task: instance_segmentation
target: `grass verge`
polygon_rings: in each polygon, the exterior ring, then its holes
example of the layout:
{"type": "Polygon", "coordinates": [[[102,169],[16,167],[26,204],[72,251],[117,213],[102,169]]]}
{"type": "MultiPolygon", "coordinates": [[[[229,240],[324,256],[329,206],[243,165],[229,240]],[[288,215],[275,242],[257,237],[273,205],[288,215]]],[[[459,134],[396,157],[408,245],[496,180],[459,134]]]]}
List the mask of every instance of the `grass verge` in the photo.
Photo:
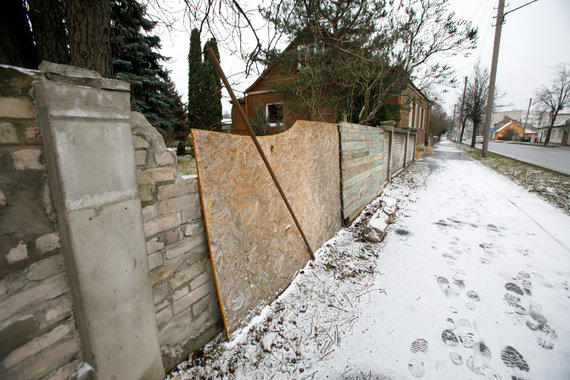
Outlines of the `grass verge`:
{"type": "Polygon", "coordinates": [[[461,148],[473,159],[477,160],[486,166],[505,176],[529,191],[535,193],[548,202],[559,208],[570,216],[570,176],[565,174],[554,171],[497,154],[489,152],[485,158],[481,157],[481,151],[463,146],[461,148]]]}

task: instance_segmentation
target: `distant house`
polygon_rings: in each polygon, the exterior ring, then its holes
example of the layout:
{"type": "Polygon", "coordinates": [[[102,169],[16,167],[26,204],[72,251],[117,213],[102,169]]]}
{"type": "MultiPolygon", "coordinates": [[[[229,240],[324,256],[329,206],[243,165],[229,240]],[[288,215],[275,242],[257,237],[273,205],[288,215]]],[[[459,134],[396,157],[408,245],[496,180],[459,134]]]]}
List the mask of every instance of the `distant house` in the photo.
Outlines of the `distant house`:
{"type": "Polygon", "coordinates": [[[514,140],[517,136],[521,137],[524,135],[525,129],[519,121],[510,118],[506,118],[500,122],[495,124],[492,139],[497,140],[514,140]]]}
{"type": "Polygon", "coordinates": [[[528,139],[529,142],[538,142],[539,130],[539,129],[531,125],[524,125],[525,129],[524,130],[524,137],[528,139]]]}
{"type": "MultiPolygon", "coordinates": [[[[570,121],[570,117],[566,118],[553,126],[549,142],[556,143],[563,145],[569,145],[570,121]]],[[[539,140],[541,143],[545,141],[548,129],[548,126],[542,126],[539,130],[539,140]]]]}
{"type": "Polygon", "coordinates": [[[400,119],[396,121],[396,128],[407,127],[418,131],[416,142],[421,145],[428,145],[429,131],[429,123],[430,107],[431,103],[428,99],[414,84],[410,82],[402,94],[388,99],[387,103],[401,106],[400,119]]]}
{"type": "MultiPolygon", "coordinates": [[[[300,113],[284,99],[282,95],[274,90],[274,84],[294,84],[297,78],[297,73],[283,74],[280,65],[270,65],[255,81],[250,87],[245,90],[244,97],[238,100],[246,116],[251,120],[257,117],[264,116],[268,125],[270,134],[279,133],[287,130],[299,119],[309,119],[309,117],[300,113]]],[[[396,123],[397,128],[407,127],[417,130],[417,143],[421,145],[426,144],[429,137],[429,124],[430,100],[411,82],[401,95],[390,98],[386,103],[401,106],[401,113],[400,118],[396,123]]],[[[233,132],[237,134],[247,134],[246,126],[239,115],[237,109],[232,107],[233,132]]],[[[333,113],[321,113],[322,121],[336,122],[337,115],[333,113]]],[[[293,49],[291,44],[286,50],[293,49]]]]}

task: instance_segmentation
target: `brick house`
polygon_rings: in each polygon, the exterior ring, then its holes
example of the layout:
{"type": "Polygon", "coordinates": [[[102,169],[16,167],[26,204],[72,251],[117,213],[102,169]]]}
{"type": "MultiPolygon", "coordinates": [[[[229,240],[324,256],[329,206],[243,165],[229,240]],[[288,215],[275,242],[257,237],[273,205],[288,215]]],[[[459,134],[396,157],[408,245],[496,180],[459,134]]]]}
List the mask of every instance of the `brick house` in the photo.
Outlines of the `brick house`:
{"type": "Polygon", "coordinates": [[[512,140],[514,136],[518,136],[522,137],[525,133],[525,129],[519,121],[510,118],[506,118],[500,122],[495,124],[492,139],[497,140],[512,140]]]}
{"type": "Polygon", "coordinates": [[[429,125],[430,107],[431,103],[427,97],[426,97],[411,81],[401,95],[390,98],[386,101],[390,104],[401,105],[400,118],[401,119],[396,121],[396,128],[408,127],[417,131],[417,143],[420,145],[428,145],[429,131],[429,125]]]}
{"type": "MultiPolygon", "coordinates": [[[[291,84],[295,82],[297,77],[295,73],[284,75],[279,65],[270,65],[255,81],[252,85],[245,90],[244,97],[238,100],[247,117],[252,120],[257,112],[263,114],[268,122],[271,134],[283,132],[290,128],[297,119],[309,120],[308,116],[294,111],[294,107],[286,102],[280,94],[273,89],[275,84],[291,84]]],[[[401,105],[401,117],[396,123],[396,128],[408,127],[417,131],[417,144],[426,144],[429,136],[429,122],[430,102],[427,97],[411,82],[401,95],[388,99],[387,104],[401,105]]],[[[233,133],[247,135],[246,126],[233,105],[232,107],[233,133]]],[[[335,113],[325,114],[322,121],[331,122],[337,122],[335,113]]],[[[285,51],[292,49],[292,44],[285,51]]]]}

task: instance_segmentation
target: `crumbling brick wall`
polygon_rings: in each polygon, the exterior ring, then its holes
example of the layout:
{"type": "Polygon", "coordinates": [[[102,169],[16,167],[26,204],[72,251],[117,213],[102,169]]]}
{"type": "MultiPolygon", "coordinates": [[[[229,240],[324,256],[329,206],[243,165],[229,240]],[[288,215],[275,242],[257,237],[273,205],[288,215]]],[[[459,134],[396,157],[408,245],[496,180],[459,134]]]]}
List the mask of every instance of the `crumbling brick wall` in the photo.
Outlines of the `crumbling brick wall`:
{"type": "Polygon", "coordinates": [[[30,93],[33,82],[44,79],[42,73],[0,66],[0,235],[0,378],[9,379],[67,379],[81,361],[79,338],[72,312],[72,303],[64,266],[59,233],[47,179],[46,166],[40,132],[36,120],[36,109],[30,93]]]}
{"type": "Polygon", "coordinates": [[[149,263],[163,362],[167,370],[186,358],[189,352],[201,347],[222,329],[220,310],[213,278],[201,207],[197,178],[182,179],[179,173],[174,153],[167,150],[160,134],[146,120],[142,114],[134,112],[130,115],[134,138],[136,162],[149,263]]]}

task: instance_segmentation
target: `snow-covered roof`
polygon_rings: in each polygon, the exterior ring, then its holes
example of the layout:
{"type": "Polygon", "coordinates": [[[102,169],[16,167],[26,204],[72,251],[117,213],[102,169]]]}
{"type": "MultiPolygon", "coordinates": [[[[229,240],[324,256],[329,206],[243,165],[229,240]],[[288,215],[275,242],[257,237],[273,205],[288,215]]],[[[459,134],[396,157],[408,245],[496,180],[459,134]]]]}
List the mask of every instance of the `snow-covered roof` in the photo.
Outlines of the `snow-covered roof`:
{"type": "Polygon", "coordinates": [[[558,123],[553,127],[558,127],[563,126],[570,125],[570,117],[567,117],[567,118],[563,120],[559,123],[558,123]]]}
{"type": "Polygon", "coordinates": [[[502,127],[495,131],[495,133],[499,132],[507,127],[512,124],[514,125],[514,123],[512,122],[510,122],[506,124],[502,126],[502,127]]]}

